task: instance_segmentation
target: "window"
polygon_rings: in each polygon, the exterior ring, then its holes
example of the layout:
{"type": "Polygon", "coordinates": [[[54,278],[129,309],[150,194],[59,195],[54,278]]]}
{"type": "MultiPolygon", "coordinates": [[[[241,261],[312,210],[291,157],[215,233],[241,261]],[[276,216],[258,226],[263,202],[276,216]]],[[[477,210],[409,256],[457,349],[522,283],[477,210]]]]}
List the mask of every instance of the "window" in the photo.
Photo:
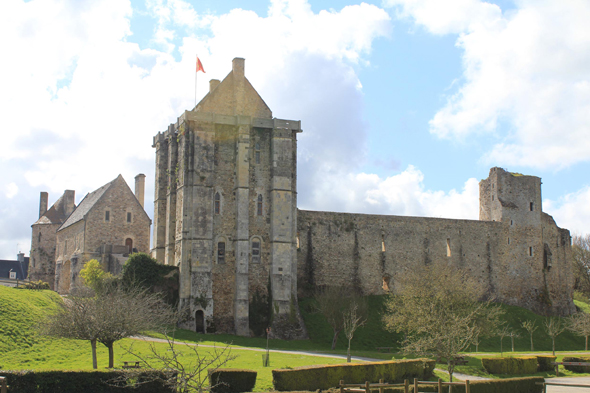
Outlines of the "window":
{"type": "Polygon", "coordinates": [[[300,249],[300,235],[298,231],[296,239],[296,245],[297,249],[300,249]]]}
{"type": "Polygon", "coordinates": [[[130,223],[132,222],[132,214],[131,212],[127,212],[127,222],[130,223]]]}
{"type": "Polygon", "coordinates": [[[385,249],[384,237],[384,235],[382,232],[382,238],[381,251],[383,252],[387,251],[385,249]]]}
{"type": "Polygon", "coordinates": [[[110,212],[111,211],[107,210],[105,212],[105,222],[110,222],[110,212]]]}
{"type": "Polygon", "coordinates": [[[220,195],[218,191],[215,195],[214,206],[214,211],[216,215],[219,215],[220,213],[220,202],[221,204],[220,195]]]}
{"type": "Polygon", "coordinates": [[[220,264],[224,264],[225,262],[225,242],[218,242],[217,249],[217,263],[220,264]]]}
{"type": "Polygon", "coordinates": [[[447,238],[447,257],[451,257],[451,243],[450,238],[447,238]]]}
{"type": "Polygon", "coordinates": [[[260,246],[261,244],[259,239],[253,239],[251,245],[252,263],[260,263],[260,246]]]}
{"type": "Polygon", "coordinates": [[[258,143],[256,143],[255,148],[255,162],[256,164],[260,164],[260,144],[258,143]]]}
{"type": "Polygon", "coordinates": [[[40,232],[38,235],[38,241],[40,244],[42,236],[40,232]]]}
{"type": "Polygon", "coordinates": [[[533,247],[529,247],[529,256],[531,256],[532,258],[533,254],[533,247]]]}
{"type": "Polygon", "coordinates": [[[514,222],[513,221],[512,219],[510,222],[511,227],[512,226],[514,222]]]}
{"type": "Polygon", "coordinates": [[[532,202],[530,202],[530,211],[534,211],[534,203],[532,202]]]}
{"type": "Polygon", "coordinates": [[[508,239],[508,243],[510,246],[511,242],[511,240],[509,237],[508,239]]]}
{"type": "Polygon", "coordinates": [[[262,216],[262,214],[263,208],[262,210],[263,204],[263,198],[261,194],[259,194],[257,200],[257,214],[258,216],[262,216]]]}
{"type": "Polygon", "coordinates": [[[15,272],[11,270],[9,273],[10,273],[9,275],[10,279],[16,279],[16,272],[15,272]]]}

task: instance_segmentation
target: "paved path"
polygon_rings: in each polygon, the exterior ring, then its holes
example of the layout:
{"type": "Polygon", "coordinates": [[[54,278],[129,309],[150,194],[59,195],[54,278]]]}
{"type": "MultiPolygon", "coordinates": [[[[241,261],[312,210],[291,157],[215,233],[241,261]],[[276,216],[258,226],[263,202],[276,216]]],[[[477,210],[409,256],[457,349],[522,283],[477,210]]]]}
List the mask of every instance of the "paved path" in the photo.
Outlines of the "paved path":
{"type": "MultiPolygon", "coordinates": [[[[575,385],[577,384],[586,385],[590,385],[590,377],[567,377],[565,378],[552,378],[546,379],[546,382],[556,383],[571,384],[575,385]]],[[[547,393],[590,393],[590,388],[573,387],[551,386],[547,386],[547,393]]]]}

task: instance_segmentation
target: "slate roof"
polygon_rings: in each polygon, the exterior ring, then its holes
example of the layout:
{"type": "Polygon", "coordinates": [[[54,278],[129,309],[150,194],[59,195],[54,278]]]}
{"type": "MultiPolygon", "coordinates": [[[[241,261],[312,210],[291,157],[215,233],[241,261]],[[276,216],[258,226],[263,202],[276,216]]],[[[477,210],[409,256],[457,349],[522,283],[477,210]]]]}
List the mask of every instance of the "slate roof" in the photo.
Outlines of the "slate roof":
{"type": "Polygon", "coordinates": [[[25,257],[23,264],[17,260],[0,260],[0,278],[6,278],[6,279],[10,278],[10,274],[9,274],[11,270],[17,273],[16,277],[21,280],[26,279],[28,275],[29,257],[25,257]]]}
{"type": "Polygon", "coordinates": [[[33,225],[40,224],[61,224],[65,222],[68,217],[65,211],[65,199],[63,194],[51,207],[51,208],[44,213],[33,225]]]}
{"type": "Polygon", "coordinates": [[[104,194],[117,179],[115,179],[94,191],[90,193],[88,193],[75,209],[72,213],[58,230],[61,230],[70,226],[84,219],[85,216],[100,199],[104,194]]]}

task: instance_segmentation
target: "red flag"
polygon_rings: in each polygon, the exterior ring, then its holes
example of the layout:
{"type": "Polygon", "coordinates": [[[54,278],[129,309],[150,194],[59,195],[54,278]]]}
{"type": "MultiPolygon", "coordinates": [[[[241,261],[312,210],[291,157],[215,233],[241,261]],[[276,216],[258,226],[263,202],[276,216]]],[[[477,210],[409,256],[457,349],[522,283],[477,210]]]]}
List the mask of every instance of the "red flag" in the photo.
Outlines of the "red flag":
{"type": "Polygon", "coordinates": [[[197,55],[196,72],[203,71],[201,72],[205,73],[205,71],[200,60],[197,55]]]}

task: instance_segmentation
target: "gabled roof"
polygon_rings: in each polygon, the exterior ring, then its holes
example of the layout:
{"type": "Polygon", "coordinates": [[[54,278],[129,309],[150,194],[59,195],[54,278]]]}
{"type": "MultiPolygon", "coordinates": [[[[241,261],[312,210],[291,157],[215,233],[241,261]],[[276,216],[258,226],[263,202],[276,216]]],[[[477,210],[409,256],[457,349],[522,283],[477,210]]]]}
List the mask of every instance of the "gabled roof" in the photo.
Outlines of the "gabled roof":
{"type": "Polygon", "coordinates": [[[29,257],[25,257],[23,264],[17,260],[0,260],[0,278],[10,278],[10,271],[16,272],[16,277],[21,280],[26,279],[28,274],[29,261],[29,257]]]}
{"type": "Polygon", "coordinates": [[[100,199],[104,194],[118,178],[104,185],[98,189],[92,192],[87,194],[77,207],[58,230],[58,231],[68,227],[84,219],[85,216],[100,199]]]}
{"type": "Polygon", "coordinates": [[[66,199],[64,196],[64,194],[36,221],[33,225],[40,224],[61,224],[65,222],[69,215],[66,212],[66,199]]]}

